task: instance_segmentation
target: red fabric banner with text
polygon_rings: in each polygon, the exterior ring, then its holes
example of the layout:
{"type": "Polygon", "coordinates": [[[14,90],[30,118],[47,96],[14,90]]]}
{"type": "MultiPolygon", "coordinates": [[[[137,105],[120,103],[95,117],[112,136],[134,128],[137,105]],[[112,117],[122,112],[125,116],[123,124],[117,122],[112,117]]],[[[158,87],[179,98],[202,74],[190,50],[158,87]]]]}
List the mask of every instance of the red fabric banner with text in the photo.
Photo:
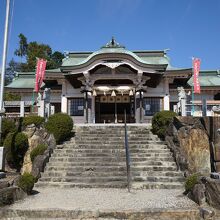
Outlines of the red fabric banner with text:
{"type": "Polygon", "coordinates": [[[39,92],[39,90],[45,76],[46,63],[47,61],[42,59],[38,59],[37,63],[36,72],[35,87],[35,91],[38,92],[39,92]]]}
{"type": "Polygon", "coordinates": [[[194,58],[193,61],[194,76],[193,76],[194,92],[195,93],[200,93],[200,87],[199,78],[200,66],[201,60],[197,58],[194,58]]]}

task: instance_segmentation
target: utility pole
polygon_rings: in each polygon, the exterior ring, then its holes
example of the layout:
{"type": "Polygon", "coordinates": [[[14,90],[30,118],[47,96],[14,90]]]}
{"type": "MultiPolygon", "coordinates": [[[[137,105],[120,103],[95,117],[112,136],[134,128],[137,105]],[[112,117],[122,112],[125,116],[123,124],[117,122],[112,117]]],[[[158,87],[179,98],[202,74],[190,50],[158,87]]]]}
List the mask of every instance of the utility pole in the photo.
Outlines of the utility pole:
{"type": "Polygon", "coordinates": [[[8,39],[8,35],[9,23],[10,5],[10,0],[6,0],[6,17],[5,22],[4,39],[3,51],[2,60],[2,69],[1,76],[0,93],[0,141],[2,141],[2,118],[5,113],[4,105],[3,101],[4,97],[4,87],[5,77],[6,63],[7,57],[8,39]]]}

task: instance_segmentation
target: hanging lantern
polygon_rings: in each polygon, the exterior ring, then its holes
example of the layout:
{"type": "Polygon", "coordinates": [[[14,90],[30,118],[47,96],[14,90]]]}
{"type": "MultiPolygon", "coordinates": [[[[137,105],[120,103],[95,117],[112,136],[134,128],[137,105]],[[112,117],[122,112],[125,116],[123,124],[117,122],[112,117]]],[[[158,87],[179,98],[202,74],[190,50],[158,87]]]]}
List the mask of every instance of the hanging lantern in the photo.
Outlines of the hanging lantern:
{"type": "Polygon", "coordinates": [[[129,92],[129,96],[133,96],[133,91],[131,89],[129,92]]]}
{"type": "Polygon", "coordinates": [[[93,90],[93,94],[91,95],[96,96],[97,96],[97,94],[95,90],[93,90]]]}
{"type": "Polygon", "coordinates": [[[113,90],[111,94],[111,96],[116,96],[116,94],[114,90],[113,90]]]}

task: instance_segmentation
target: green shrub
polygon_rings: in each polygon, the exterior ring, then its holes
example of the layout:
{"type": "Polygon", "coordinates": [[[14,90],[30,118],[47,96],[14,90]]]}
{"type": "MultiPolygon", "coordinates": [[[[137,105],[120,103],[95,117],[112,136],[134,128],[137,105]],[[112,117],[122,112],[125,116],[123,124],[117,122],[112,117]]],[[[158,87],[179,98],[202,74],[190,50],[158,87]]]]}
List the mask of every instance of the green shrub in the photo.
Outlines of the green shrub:
{"type": "Polygon", "coordinates": [[[41,155],[44,153],[47,148],[47,145],[45,144],[40,144],[32,150],[30,154],[31,161],[33,162],[36,156],[41,155]]]}
{"type": "Polygon", "coordinates": [[[171,111],[162,111],[157,113],[153,116],[152,123],[152,132],[157,135],[161,138],[164,138],[165,136],[165,132],[170,123],[177,114],[175,112],[171,111]]]}
{"type": "Polygon", "coordinates": [[[23,133],[19,132],[12,132],[14,133],[9,133],[6,137],[4,141],[4,146],[6,149],[6,159],[10,166],[11,166],[18,169],[22,166],[24,156],[28,148],[28,140],[27,136],[23,133]]]}
{"type": "Polygon", "coordinates": [[[32,124],[36,124],[34,125],[39,126],[43,124],[45,120],[44,118],[39,116],[33,115],[25,117],[23,119],[23,126],[27,126],[32,124]]]}
{"type": "Polygon", "coordinates": [[[28,194],[31,194],[32,190],[34,186],[34,184],[36,180],[34,176],[32,174],[28,173],[24,173],[24,174],[20,176],[18,183],[18,186],[24,191],[28,194]]]}
{"type": "Polygon", "coordinates": [[[73,126],[73,122],[71,117],[69,115],[61,113],[57,113],[49,117],[48,121],[45,126],[49,133],[53,133],[57,143],[60,143],[64,141],[69,137],[70,137],[73,126]]]}
{"type": "Polygon", "coordinates": [[[2,142],[3,144],[5,137],[6,139],[7,134],[11,132],[15,132],[16,130],[16,126],[14,121],[4,118],[2,121],[2,142]]]}
{"type": "Polygon", "coordinates": [[[186,193],[190,192],[197,183],[199,183],[199,180],[201,175],[197,173],[193,174],[187,177],[185,183],[185,191],[186,193]]]}

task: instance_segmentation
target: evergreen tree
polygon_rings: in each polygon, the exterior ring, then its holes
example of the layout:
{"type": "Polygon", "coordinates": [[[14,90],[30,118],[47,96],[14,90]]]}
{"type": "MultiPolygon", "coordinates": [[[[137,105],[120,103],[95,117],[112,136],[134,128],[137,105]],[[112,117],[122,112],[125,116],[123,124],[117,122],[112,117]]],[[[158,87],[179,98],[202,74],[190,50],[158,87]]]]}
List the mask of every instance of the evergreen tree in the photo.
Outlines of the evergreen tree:
{"type": "Polygon", "coordinates": [[[21,58],[27,55],[27,51],[28,47],[27,38],[21,33],[18,35],[19,39],[19,48],[15,50],[14,54],[17,56],[21,57],[21,58]]]}
{"type": "Polygon", "coordinates": [[[41,58],[47,60],[47,64],[46,69],[52,69],[57,68],[62,64],[62,60],[64,56],[61,52],[57,51],[53,52],[50,46],[46,44],[42,44],[35,41],[27,43],[27,39],[23,34],[19,34],[19,48],[15,51],[15,55],[21,57],[25,56],[26,60],[26,63],[21,63],[20,67],[22,72],[23,70],[24,72],[31,71],[35,71],[36,66],[37,58],[41,58]]]}
{"type": "Polygon", "coordinates": [[[11,61],[9,63],[7,69],[6,67],[5,78],[5,85],[9,84],[12,80],[14,78],[15,72],[17,72],[21,71],[21,64],[17,62],[13,59],[11,59],[11,61]]]}

